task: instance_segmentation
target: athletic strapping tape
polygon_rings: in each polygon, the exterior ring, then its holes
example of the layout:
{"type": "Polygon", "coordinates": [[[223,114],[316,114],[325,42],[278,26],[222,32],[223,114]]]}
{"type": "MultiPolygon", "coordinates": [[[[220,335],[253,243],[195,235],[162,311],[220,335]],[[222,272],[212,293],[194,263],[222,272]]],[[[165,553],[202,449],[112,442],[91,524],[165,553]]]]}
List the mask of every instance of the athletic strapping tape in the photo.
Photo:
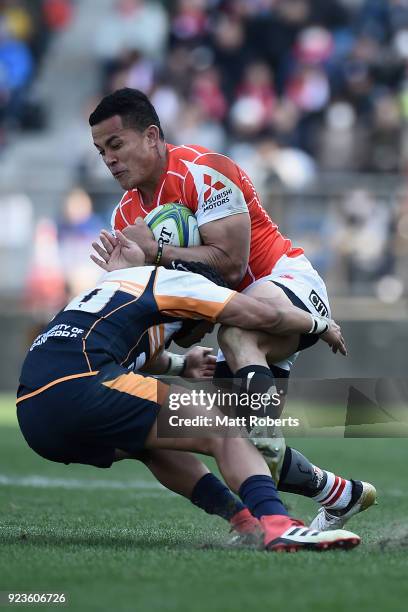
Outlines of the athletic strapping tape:
{"type": "Polygon", "coordinates": [[[306,333],[311,334],[320,335],[324,333],[328,330],[330,320],[325,317],[319,315],[315,315],[310,313],[312,320],[312,325],[311,329],[306,333]]]}

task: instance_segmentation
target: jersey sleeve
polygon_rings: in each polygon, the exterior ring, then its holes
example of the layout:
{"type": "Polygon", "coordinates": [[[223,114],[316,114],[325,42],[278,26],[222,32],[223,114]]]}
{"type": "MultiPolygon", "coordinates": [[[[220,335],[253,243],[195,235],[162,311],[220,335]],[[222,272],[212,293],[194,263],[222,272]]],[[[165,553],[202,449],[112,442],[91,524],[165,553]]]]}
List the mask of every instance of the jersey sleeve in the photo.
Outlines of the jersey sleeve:
{"type": "Polygon", "coordinates": [[[185,178],[184,190],[187,202],[193,202],[198,226],[229,216],[242,213],[248,213],[248,208],[243,189],[241,173],[237,165],[227,157],[223,155],[210,152],[201,155],[194,161],[182,160],[188,171],[185,178]]]}
{"type": "Polygon", "coordinates": [[[199,274],[163,268],[158,268],[154,288],[154,296],[159,310],[169,315],[183,318],[198,319],[204,318],[214,322],[230,300],[236,295],[235,291],[219,286],[199,274]]]}
{"type": "Polygon", "coordinates": [[[114,209],[111,218],[111,222],[112,234],[117,230],[123,231],[126,227],[132,224],[129,218],[129,206],[132,202],[132,197],[130,192],[126,192],[120,201],[114,209]]]}

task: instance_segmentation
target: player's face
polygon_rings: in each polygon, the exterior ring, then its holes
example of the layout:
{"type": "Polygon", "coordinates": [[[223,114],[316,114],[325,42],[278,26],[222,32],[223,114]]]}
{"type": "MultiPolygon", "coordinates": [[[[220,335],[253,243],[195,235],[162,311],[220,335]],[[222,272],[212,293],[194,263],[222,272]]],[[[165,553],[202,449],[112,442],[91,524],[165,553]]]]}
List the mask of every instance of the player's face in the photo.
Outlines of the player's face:
{"type": "Polygon", "coordinates": [[[159,178],[162,170],[158,153],[158,130],[152,125],[143,132],[124,127],[120,116],[114,116],[92,127],[92,135],[94,143],[101,155],[104,162],[124,190],[133,189],[139,187],[151,187],[159,178]]]}

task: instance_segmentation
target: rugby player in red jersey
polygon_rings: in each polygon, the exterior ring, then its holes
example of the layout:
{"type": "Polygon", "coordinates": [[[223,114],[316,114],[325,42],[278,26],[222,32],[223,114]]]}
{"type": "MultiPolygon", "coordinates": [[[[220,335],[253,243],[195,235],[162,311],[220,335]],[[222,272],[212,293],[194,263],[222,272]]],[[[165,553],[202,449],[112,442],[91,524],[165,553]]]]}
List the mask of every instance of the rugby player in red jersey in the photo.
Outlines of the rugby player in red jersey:
{"type": "MultiPolygon", "coordinates": [[[[330,317],[330,310],[325,284],[299,247],[294,247],[289,239],[283,236],[261,205],[255,188],[247,174],[228,157],[196,145],[176,146],[166,143],[156,111],[146,96],[140,91],[126,88],[104,97],[90,117],[93,140],[105,163],[125,192],[112,217],[113,230],[122,230],[142,248],[148,264],[167,265],[175,259],[207,263],[221,273],[230,286],[259,299],[267,299],[280,309],[293,304],[310,313],[330,317]],[[186,249],[157,243],[143,219],[155,206],[175,201],[190,208],[196,216],[203,245],[186,249]]],[[[235,377],[241,379],[249,393],[263,393],[274,387],[276,379],[286,380],[298,352],[318,341],[298,334],[273,336],[230,328],[222,332],[220,343],[235,377]]],[[[372,486],[362,482],[342,479],[327,471],[317,472],[313,465],[297,451],[283,446],[279,458],[279,467],[283,463],[286,477],[285,490],[296,492],[302,491],[322,505],[322,510],[311,524],[326,528],[342,525],[352,515],[371,504],[375,498],[372,486]]],[[[273,454],[275,443],[263,437],[253,442],[267,453],[273,454]]],[[[218,377],[227,376],[223,356],[219,355],[218,377]]]]}

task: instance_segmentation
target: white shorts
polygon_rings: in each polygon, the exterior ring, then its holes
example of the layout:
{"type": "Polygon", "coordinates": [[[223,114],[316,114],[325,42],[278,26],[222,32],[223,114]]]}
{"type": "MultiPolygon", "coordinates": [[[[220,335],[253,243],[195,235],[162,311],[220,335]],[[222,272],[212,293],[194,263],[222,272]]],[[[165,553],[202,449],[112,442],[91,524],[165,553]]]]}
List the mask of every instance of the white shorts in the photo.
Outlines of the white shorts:
{"type": "MultiPolygon", "coordinates": [[[[288,289],[293,293],[311,313],[318,314],[322,316],[331,317],[331,312],[326,287],[324,282],[307,258],[303,255],[295,257],[288,257],[284,254],[277,262],[270,274],[257,280],[246,288],[243,293],[247,293],[251,288],[267,281],[271,281],[288,289]]],[[[285,370],[290,370],[299,353],[296,353],[287,359],[278,363],[273,364],[285,370]]],[[[217,361],[225,361],[223,353],[219,349],[217,357],[217,361]]]]}

